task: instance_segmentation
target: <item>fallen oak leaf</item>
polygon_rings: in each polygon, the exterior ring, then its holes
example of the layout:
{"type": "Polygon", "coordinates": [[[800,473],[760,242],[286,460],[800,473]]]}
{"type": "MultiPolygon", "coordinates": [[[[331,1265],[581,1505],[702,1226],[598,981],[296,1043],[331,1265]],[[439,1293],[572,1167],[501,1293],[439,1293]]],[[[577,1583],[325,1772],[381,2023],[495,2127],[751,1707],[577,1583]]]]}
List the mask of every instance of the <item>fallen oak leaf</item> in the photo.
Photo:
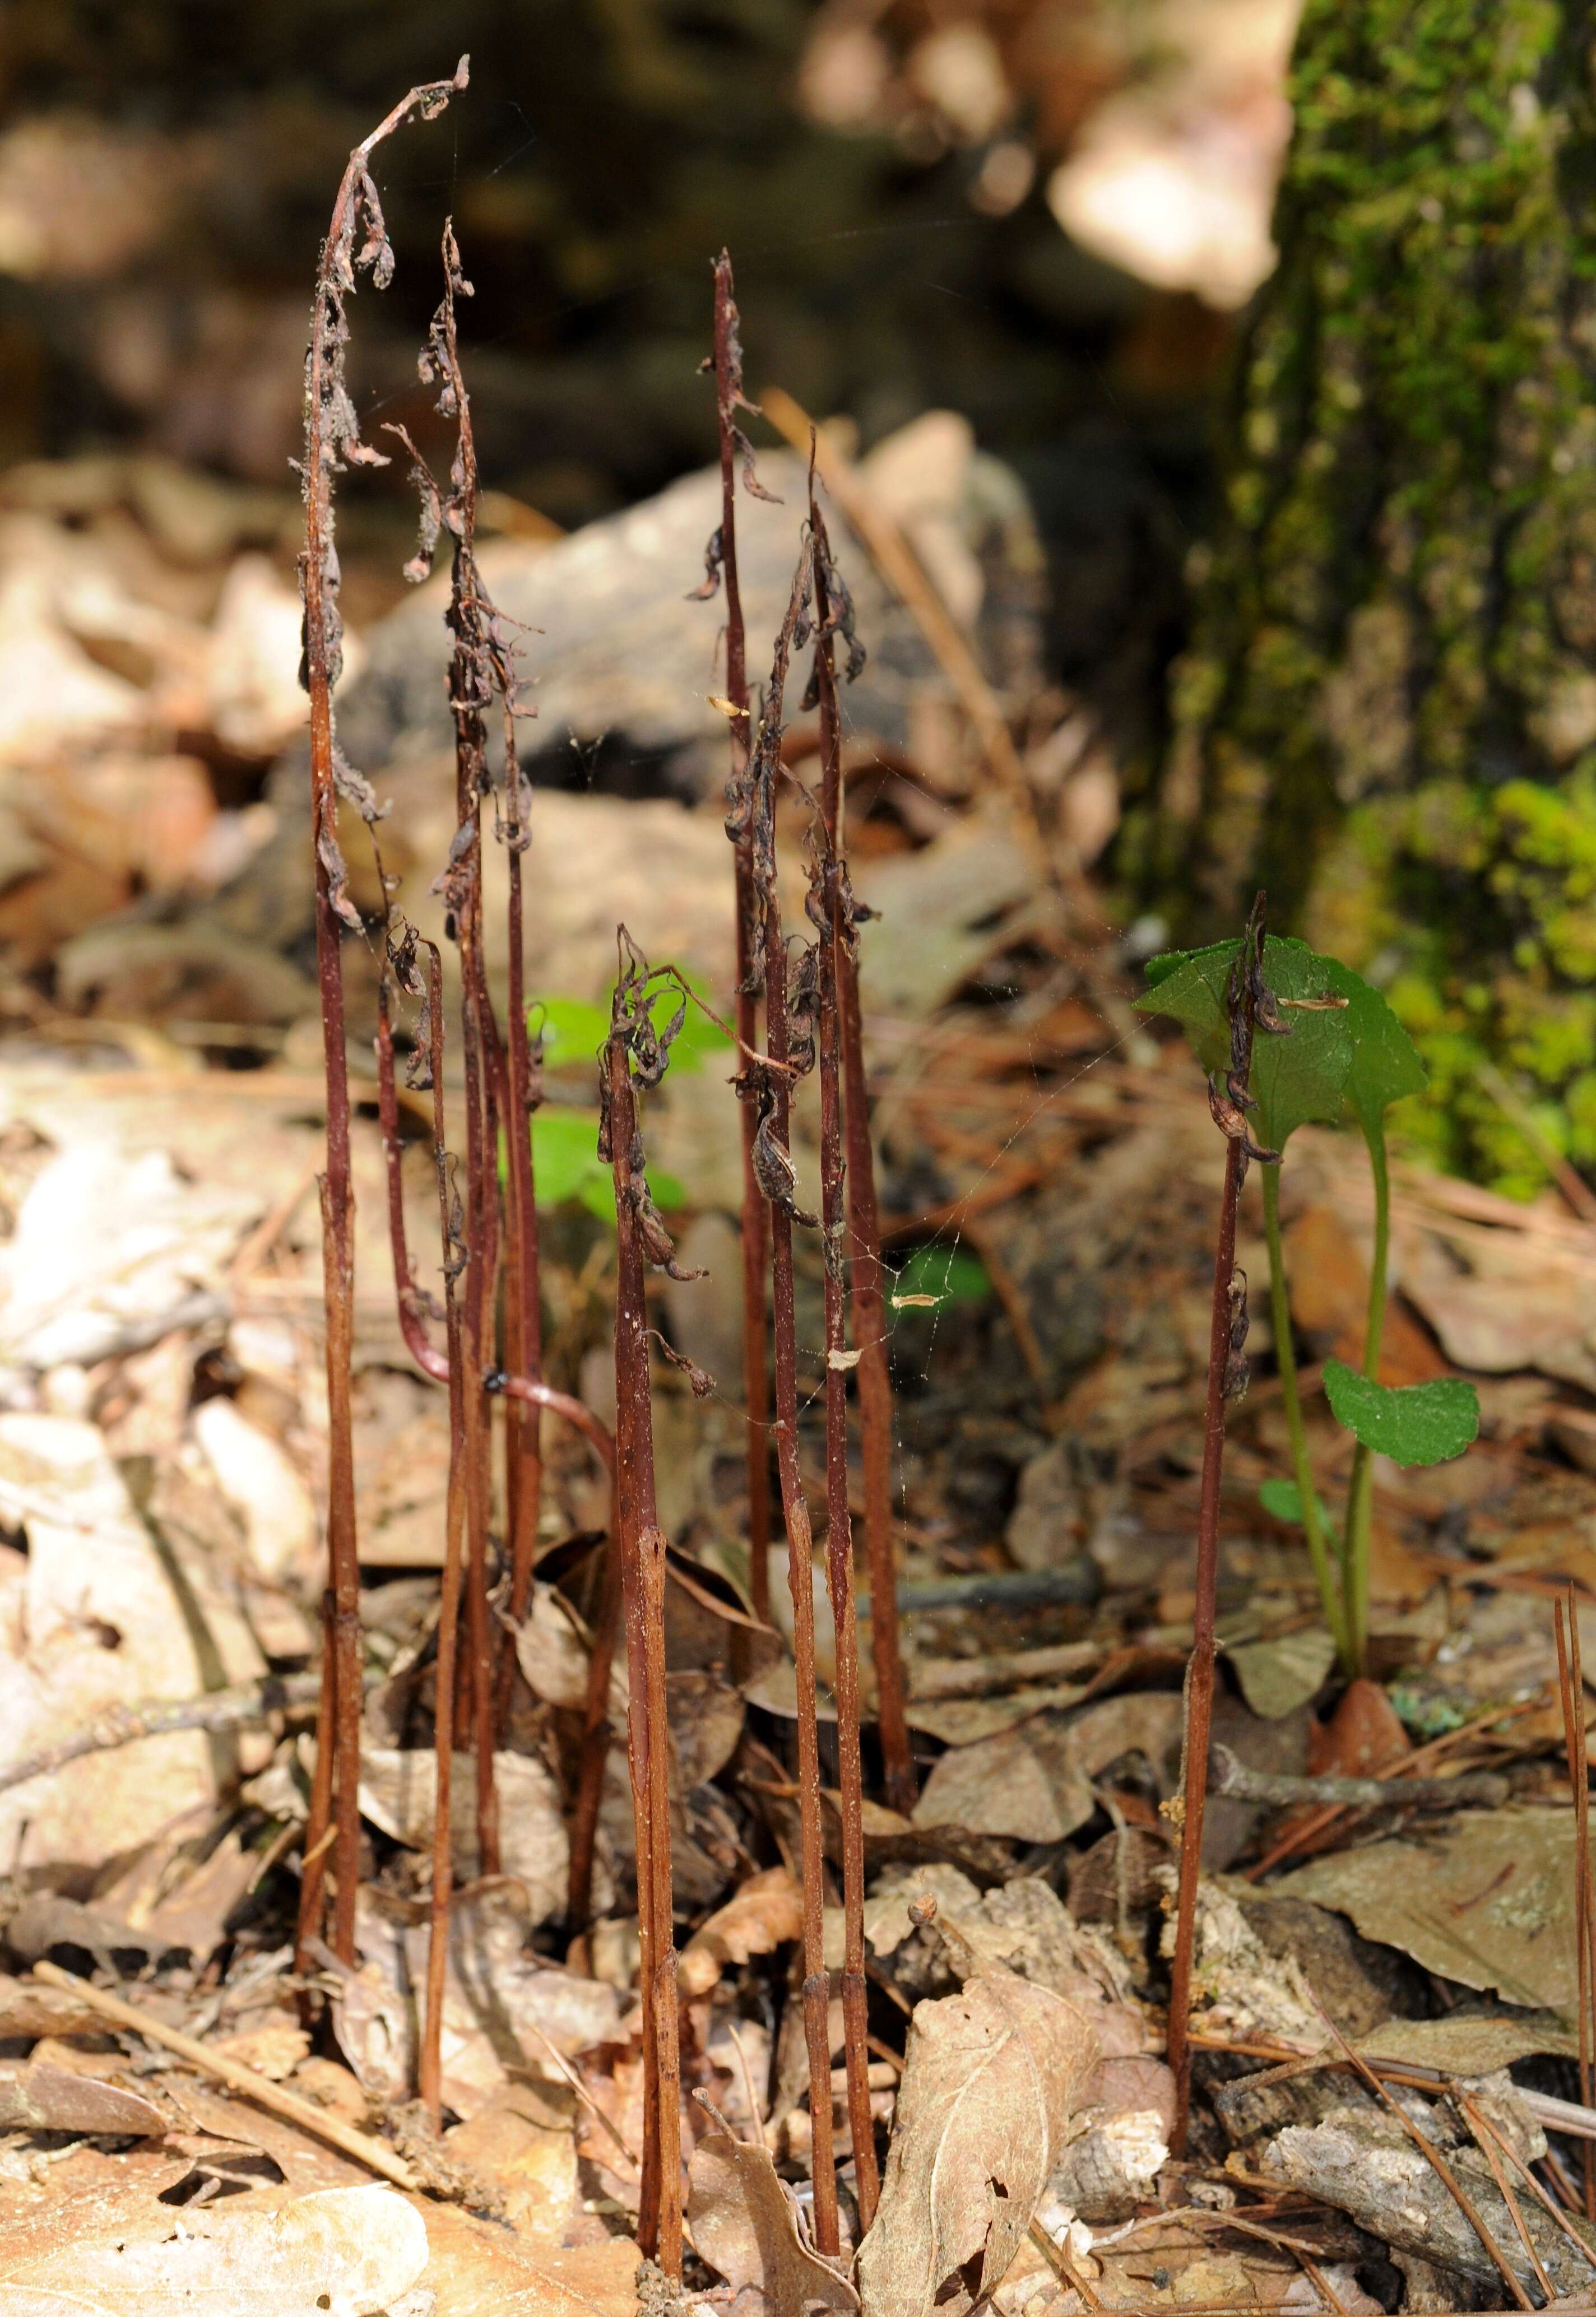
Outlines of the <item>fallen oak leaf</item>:
{"type": "Polygon", "coordinates": [[[802,1896],[797,1883],[786,1866],[777,1866],[751,1876],[726,1904],[713,1913],[687,1942],[677,1962],[677,1986],[682,1994],[689,1997],[705,1995],[717,1984],[728,1964],[740,1964],[802,1937],[802,1896]]]}
{"type": "Polygon", "coordinates": [[[740,2142],[725,2126],[711,2103],[700,2093],[697,2099],[716,2125],[695,2147],[690,2162],[688,2221],[695,2250],[726,2278],[735,2296],[746,2291],[759,2295],[766,2317],[801,2317],[816,2306],[852,2313],[859,2309],[859,2295],[847,2278],[800,2240],[792,2204],[766,2147],[740,2142]]]}
{"type": "Polygon", "coordinates": [[[989,1973],[969,1978],[958,1995],[917,2005],[910,2027],[894,2133],[876,2218],[859,2251],[858,2274],[864,2317],[964,2317],[997,2287],[1020,2248],[1098,2056],[1098,2037],[1084,2014],[1064,1998],[1011,1974],[989,1973]]]}

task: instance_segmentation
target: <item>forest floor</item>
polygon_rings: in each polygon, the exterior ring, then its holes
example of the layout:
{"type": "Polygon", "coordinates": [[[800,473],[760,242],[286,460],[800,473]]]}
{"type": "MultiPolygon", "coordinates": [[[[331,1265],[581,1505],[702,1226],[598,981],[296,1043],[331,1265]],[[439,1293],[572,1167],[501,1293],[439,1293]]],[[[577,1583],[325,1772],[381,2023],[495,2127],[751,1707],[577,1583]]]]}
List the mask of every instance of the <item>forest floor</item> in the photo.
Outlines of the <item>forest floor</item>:
{"type": "MultiPolygon", "coordinates": [[[[883,915],[864,952],[866,1038],[890,1286],[900,1598],[919,1799],[911,1815],[867,1807],[869,2082],[889,2162],[924,2168],[920,2232],[865,2284],[865,2317],[1098,2308],[1452,2309],[1596,2301],[1583,1810],[1572,1784],[1553,1615],[1560,1599],[1596,1668],[1596,1231],[1576,1186],[1522,1207],[1400,1162],[1384,1377],[1469,1376],[1482,1409],[1478,1443],[1453,1463],[1377,1470],[1367,1677],[1337,1672],[1299,1530],[1260,1498],[1290,1475],[1255,1183],[1243,1202],[1239,1260],[1252,1284],[1252,1384],[1230,1418],[1221,1530],[1218,1696],[1192,2024],[1190,2130],[1174,2156],[1175,2086],[1163,2055],[1212,1275],[1224,1145],[1188,1049],[1131,1011],[1139,983],[1125,943],[1041,903],[1021,836],[953,783],[860,774],[855,886],[883,915]],[[981,1990],[1039,1990],[1054,2017],[981,2041],[981,1990]],[[906,2064],[960,2078],[941,2108],[927,2092],[895,2119],[906,2064]]],[[[567,1923],[568,1843],[608,1493],[578,1440],[547,1426],[538,1579],[507,1664],[503,1873],[482,1876],[468,1795],[444,2010],[444,2128],[416,2104],[448,1401],[399,1334],[357,944],[355,1456],[366,1682],[357,1963],[293,1972],[293,1919],[311,1776],[327,1403],[317,1186],[324,1154],[318,1033],[301,961],[271,936],[281,794],[264,770],[295,735],[296,606],[283,568],[292,509],[176,470],[35,471],[0,524],[13,656],[0,837],[10,961],[0,1100],[0,2307],[490,2308],[622,2316],[640,2292],[634,2234],[642,2091],[630,1792],[617,1747],[600,1816],[595,1919],[567,1923]]],[[[667,1623],[686,2150],[692,2154],[688,2298],[794,2317],[859,2303],[810,2251],[790,1607],[750,1624],[736,1220],[740,1194],[728,1057],[710,1041],[663,1088],[649,1121],[672,1230],[710,1276],[662,1286],[655,1316],[675,1351],[721,1380],[702,1396],[662,1357],[654,1382],[667,1623]]],[[[538,789],[532,984],[571,1027],[550,1051],[542,1149],[545,1372],[613,1420],[614,1236],[590,1194],[591,1039],[603,956],[621,915],[665,959],[723,983],[731,906],[719,806],[538,789]]],[[[1351,1449],[1316,1378],[1361,1342],[1371,1214],[1344,1136],[1305,1130],[1282,1179],[1311,1456],[1323,1498],[1344,1493],[1351,1449]]],[[[820,1520],[823,1265],[800,1234],[798,1322],[804,1479],[820,1520]]],[[[413,1245],[435,1199],[422,1119],[404,1157],[413,1245]]],[[[434,759],[395,761],[418,864],[434,759]]],[[[846,2224],[851,2219],[843,2071],[836,2069],[846,2224]]],[[[823,1679],[835,1671],[823,1581],[815,1592],[823,1679]]]]}

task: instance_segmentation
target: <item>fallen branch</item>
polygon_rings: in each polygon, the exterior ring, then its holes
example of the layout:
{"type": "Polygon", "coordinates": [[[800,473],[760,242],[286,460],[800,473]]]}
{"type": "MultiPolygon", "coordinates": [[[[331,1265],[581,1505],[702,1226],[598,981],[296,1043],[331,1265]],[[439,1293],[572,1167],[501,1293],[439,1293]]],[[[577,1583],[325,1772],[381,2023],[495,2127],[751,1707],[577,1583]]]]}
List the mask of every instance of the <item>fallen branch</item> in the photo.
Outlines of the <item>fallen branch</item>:
{"type": "Polygon", "coordinates": [[[185,1700],[150,1699],[136,1703],[114,1703],[74,1734],[34,1754],[0,1767],[0,1793],[57,1771],[71,1762],[89,1755],[116,1749],[144,1738],[191,1731],[215,1734],[269,1722],[275,1713],[316,1705],[322,1689],[322,1676],[316,1671],[285,1676],[267,1676],[251,1684],[185,1700]]]}
{"type": "Polygon", "coordinates": [[[251,2069],[49,1962],[41,1960],[33,1966],[33,1980],[68,1993],[112,2024],[171,2050],[203,2073],[318,2138],[401,2188],[417,2191],[425,2186],[405,2160],[384,2143],[341,2121],[326,2109],[290,2091],[251,2069]]]}
{"type": "Polygon", "coordinates": [[[1507,1803],[1511,1790],[1507,1777],[1489,1772],[1466,1773],[1454,1777],[1359,1777],[1331,1776],[1299,1776],[1258,1770],[1244,1764],[1227,1747],[1215,1743],[1210,1753],[1212,1792],[1228,1798],[1283,1807],[1318,1804],[1358,1808],[1388,1806],[1446,1809],[1468,1803],[1495,1809],[1507,1803]]]}

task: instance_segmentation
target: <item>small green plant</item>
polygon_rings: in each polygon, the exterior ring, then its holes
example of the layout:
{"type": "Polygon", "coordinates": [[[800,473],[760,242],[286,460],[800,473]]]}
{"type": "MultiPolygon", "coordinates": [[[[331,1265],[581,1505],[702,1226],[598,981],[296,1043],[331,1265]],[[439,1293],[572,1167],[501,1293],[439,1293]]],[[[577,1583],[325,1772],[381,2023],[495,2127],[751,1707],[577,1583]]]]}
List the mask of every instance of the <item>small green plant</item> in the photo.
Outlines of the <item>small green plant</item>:
{"type": "MultiPolygon", "coordinates": [[[[1478,1407],[1474,1387],[1456,1378],[1398,1388],[1377,1381],[1387,1293],[1391,1196],[1385,1116],[1393,1104],[1423,1088],[1425,1066],[1383,996],[1347,967],[1297,941],[1270,936],[1264,944],[1263,976],[1289,1034],[1257,1042],[1249,1082],[1256,1135],[1270,1155],[1262,1177],[1265,1230],[1269,1253],[1271,1311],[1296,1480],[1267,1481],[1260,1494],[1266,1511],[1303,1526],[1329,1625],[1346,1671],[1361,1672],[1367,1652],[1374,1454],[1407,1465],[1431,1464],[1460,1454],[1477,1433],[1478,1407]],[[1279,1168],[1289,1137],[1300,1124],[1344,1121],[1358,1126],[1368,1151],[1374,1191],[1374,1248],[1361,1368],[1328,1361],[1323,1380],[1331,1413],[1356,1439],[1338,1561],[1332,1563],[1326,1514],[1313,1484],[1290,1323],[1289,1296],[1279,1218],[1279,1168]]],[[[1225,994],[1240,944],[1229,942],[1152,959],[1140,1011],[1168,1015],[1181,1024],[1215,1086],[1222,1078],[1231,1047],[1225,994]]]]}
{"type": "MultiPolygon", "coordinates": [[[[534,1113],[530,1124],[540,1206],[551,1207],[574,1201],[613,1228],[614,1201],[610,1169],[596,1156],[599,1114],[594,1108],[546,1105],[534,1113]]],[[[686,1188],[678,1179],[660,1170],[651,1170],[650,1184],[657,1204],[668,1212],[686,1204],[686,1188]]]]}
{"type": "MultiPolygon", "coordinates": [[[[610,1033],[608,1009],[581,998],[556,996],[533,1001],[528,1009],[528,1027],[533,1040],[541,1040],[545,1069],[592,1071],[593,1058],[610,1033]]],[[[701,1071],[712,1057],[735,1053],[733,1038],[703,1010],[702,1003],[687,1006],[672,1043],[673,1068],[678,1075],[701,1071]]],[[[682,986],[672,984],[651,994],[648,1002],[656,1030],[662,1030],[672,1015],[683,1007],[682,986]]],[[[682,977],[686,989],[702,1002],[708,991],[694,976],[682,977]]]]}

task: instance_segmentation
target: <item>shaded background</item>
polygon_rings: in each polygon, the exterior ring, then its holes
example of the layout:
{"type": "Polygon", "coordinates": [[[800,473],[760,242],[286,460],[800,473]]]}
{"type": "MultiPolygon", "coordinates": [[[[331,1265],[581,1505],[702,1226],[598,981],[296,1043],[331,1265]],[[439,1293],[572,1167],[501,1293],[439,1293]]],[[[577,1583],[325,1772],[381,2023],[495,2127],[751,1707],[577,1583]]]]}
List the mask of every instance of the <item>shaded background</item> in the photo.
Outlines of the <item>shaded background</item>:
{"type": "MultiPolygon", "coordinates": [[[[390,145],[378,169],[399,261],[393,291],[358,301],[354,374],[367,429],[388,416],[435,440],[436,424],[412,357],[436,296],[436,216],[452,208],[478,295],[466,326],[485,480],[521,509],[569,527],[643,496],[713,454],[712,402],[695,370],[708,336],[708,256],[724,242],[735,255],[752,385],[778,380],[812,411],[851,416],[865,446],[929,407],[957,408],[1025,479],[1050,552],[1054,672],[1108,711],[1124,755],[1144,756],[1161,732],[1163,668],[1181,638],[1181,560],[1206,518],[1212,412],[1239,308],[1268,264],[1267,202],[1287,124],[1279,79],[1294,9],[1272,0],[996,0],[949,8],[854,0],[569,0],[498,5],[95,6],[36,0],[12,12],[7,126],[0,136],[0,456],[12,462],[129,444],[275,493],[298,445],[307,284],[344,156],[405,87],[472,53],[472,89],[435,128],[390,145]]],[[[344,535],[357,623],[399,591],[384,532],[410,521],[399,472],[345,488],[344,535]]]]}

